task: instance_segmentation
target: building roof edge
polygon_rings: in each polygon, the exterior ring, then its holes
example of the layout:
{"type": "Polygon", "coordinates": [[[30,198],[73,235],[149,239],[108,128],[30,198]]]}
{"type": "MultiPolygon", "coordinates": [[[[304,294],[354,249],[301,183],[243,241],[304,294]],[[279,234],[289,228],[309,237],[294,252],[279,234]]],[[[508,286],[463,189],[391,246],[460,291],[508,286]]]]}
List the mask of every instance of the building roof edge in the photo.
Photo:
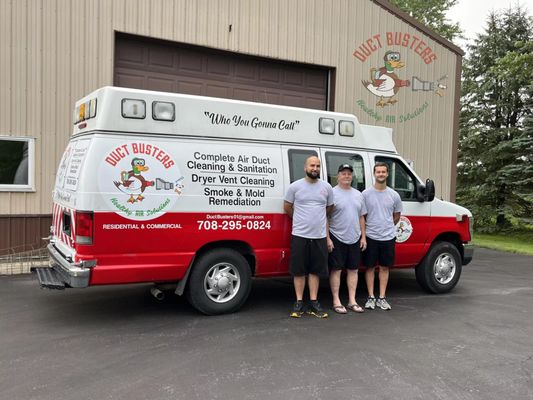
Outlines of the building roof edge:
{"type": "Polygon", "coordinates": [[[446,48],[463,57],[465,53],[462,49],[445,38],[441,36],[417,20],[391,3],[387,0],[370,0],[374,3],[380,6],[406,22],[430,37],[446,48]]]}

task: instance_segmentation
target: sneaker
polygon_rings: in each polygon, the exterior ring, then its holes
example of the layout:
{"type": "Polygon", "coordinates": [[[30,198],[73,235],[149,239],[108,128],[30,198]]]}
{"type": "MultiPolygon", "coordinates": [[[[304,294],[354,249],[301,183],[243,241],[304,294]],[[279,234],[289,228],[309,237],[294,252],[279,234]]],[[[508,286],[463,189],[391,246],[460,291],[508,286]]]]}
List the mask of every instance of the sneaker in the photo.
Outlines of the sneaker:
{"type": "Polygon", "coordinates": [[[378,298],[376,303],[377,304],[375,305],[383,310],[391,310],[391,307],[389,303],[387,302],[386,298],[378,298]]]}
{"type": "Polygon", "coordinates": [[[295,318],[299,318],[303,315],[304,311],[304,305],[302,300],[301,300],[294,302],[293,308],[290,314],[290,317],[295,318]]]}
{"type": "Polygon", "coordinates": [[[371,310],[375,309],[376,303],[376,299],[373,297],[368,297],[368,298],[365,304],[365,308],[367,309],[371,309],[371,310]]]}
{"type": "Polygon", "coordinates": [[[323,310],[319,302],[315,300],[316,301],[311,301],[310,306],[307,311],[308,314],[313,315],[319,318],[327,318],[328,314],[323,310]]]}

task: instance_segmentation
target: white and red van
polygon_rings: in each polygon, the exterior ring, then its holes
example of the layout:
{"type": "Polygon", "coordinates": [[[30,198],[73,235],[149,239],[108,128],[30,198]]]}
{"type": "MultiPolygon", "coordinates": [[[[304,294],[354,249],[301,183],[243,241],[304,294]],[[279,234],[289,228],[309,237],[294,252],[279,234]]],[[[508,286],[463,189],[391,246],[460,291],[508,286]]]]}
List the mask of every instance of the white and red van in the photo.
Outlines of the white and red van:
{"type": "Polygon", "coordinates": [[[223,99],[104,86],[76,103],[73,134],[59,165],[53,196],[53,221],[49,246],[50,266],[36,270],[42,286],[52,288],[82,288],[90,286],[150,282],[156,283],[151,293],[160,297],[162,288],[171,288],[178,294],[186,293],[191,305],[207,315],[236,311],[244,303],[250,291],[252,277],[287,276],[290,246],[291,220],[283,213],[283,197],[289,183],[304,176],[304,161],[310,154],[321,158],[322,178],[335,185],[338,165],[350,162],[354,169],[354,187],[361,190],[372,185],[372,166],[378,160],[390,165],[389,186],[400,193],[405,210],[398,225],[396,268],[415,268],[417,281],[427,291],[438,293],[451,290],[459,279],[462,267],[472,259],[471,235],[472,215],[466,208],[435,198],[433,181],[423,182],[397,152],[389,128],[361,125],[354,115],[223,99]]]}

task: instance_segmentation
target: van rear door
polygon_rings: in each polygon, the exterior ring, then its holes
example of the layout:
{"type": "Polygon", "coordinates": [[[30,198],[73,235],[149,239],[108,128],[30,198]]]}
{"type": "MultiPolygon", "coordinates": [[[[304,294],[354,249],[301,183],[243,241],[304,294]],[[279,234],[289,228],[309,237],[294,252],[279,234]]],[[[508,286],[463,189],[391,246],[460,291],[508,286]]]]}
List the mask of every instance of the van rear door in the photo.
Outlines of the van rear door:
{"type": "Polygon", "coordinates": [[[81,139],[79,140],[72,140],[68,145],[61,159],[57,172],[55,185],[53,193],[53,215],[51,231],[52,235],[52,242],[60,252],[69,258],[73,259],[76,234],[76,206],[79,194],[80,178],[83,164],[92,139],[81,139]]]}

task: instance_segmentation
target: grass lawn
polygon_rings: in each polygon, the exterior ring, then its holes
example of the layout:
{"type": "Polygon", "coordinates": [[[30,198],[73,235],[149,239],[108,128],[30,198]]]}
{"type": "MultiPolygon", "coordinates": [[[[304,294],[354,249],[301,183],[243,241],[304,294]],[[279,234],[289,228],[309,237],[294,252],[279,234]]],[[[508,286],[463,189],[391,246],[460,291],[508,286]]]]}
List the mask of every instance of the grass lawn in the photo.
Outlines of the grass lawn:
{"type": "Polygon", "coordinates": [[[521,231],[504,232],[494,233],[475,233],[473,242],[476,246],[522,254],[529,255],[533,255],[533,230],[527,230],[521,231]]]}

